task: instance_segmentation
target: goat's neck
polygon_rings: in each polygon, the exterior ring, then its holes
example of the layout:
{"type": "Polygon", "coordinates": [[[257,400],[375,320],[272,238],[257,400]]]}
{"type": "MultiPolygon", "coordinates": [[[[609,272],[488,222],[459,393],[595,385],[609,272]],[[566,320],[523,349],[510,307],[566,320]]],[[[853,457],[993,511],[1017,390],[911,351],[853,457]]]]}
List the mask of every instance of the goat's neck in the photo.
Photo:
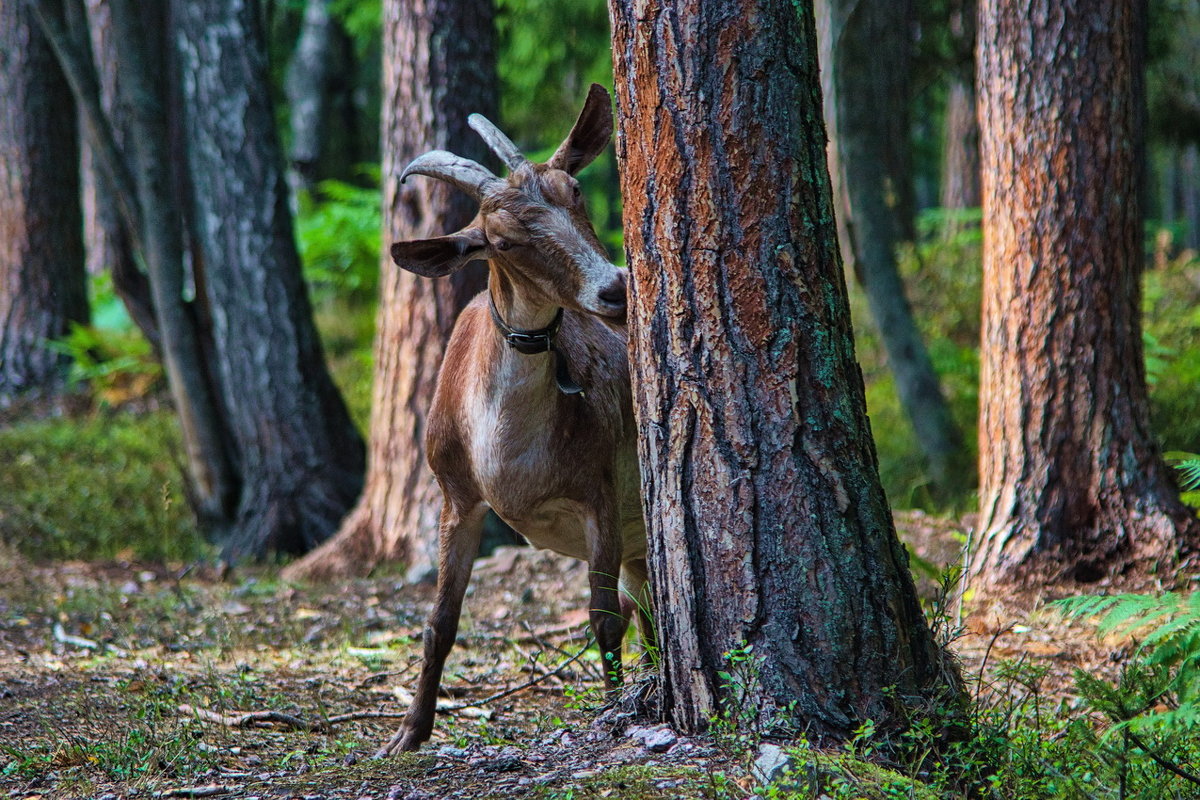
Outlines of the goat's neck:
{"type": "Polygon", "coordinates": [[[488,289],[492,301],[502,320],[511,328],[527,331],[540,330],[550,325],[561,306],[553,302],[535,287],[530,286],[520,280],[515,280],[493,265],[489,272],[488,289]]]}

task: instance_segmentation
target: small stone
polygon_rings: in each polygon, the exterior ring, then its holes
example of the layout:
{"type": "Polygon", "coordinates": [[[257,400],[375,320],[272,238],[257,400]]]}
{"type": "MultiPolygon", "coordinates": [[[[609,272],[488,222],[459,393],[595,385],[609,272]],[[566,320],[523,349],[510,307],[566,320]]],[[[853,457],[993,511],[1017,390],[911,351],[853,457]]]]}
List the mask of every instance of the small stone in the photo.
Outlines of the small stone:
{"type": "Polygon", "coordinates": [[[448,745],[438,749],[436,754],[438,758],[452,758],[459,759],[467,757],[468,751],[464,749],[448,745]]]}
{"type": "Polygon", "coordinates": [[[769,743],[763,743],[759,748],[759,754],[754,763],[752,770],[754,777],[764,784],[770,784],[779,779],[792,765],[791,759],[780,746],[769,743]]]}
{"type": "Polygon", "coordinates": [[[518,758],[509,756],[503,756],[485,761],[479,768],[486,772],[510,772],[522,769],[523,765],[522,761],[518,758]]]}
{"type": "Polygon", "coordinates": [[[653,753],[663,753],[667,751],[677,743],[679,737],[669,728],[663,727],[649,731],[642,741],[647,750],[653,753]]]}

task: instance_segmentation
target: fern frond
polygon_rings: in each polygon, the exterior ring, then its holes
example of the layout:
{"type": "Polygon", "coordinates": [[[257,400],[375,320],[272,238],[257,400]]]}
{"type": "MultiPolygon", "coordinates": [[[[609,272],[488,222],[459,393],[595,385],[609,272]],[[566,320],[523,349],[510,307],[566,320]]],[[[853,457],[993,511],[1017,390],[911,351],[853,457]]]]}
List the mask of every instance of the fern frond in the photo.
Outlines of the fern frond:
{"type": "Polygon", "coordinates": [[[1186,491],[1190,491],[1195,489],[1200,488],[1200,457],[1183,461],[1174,466],[1183,474],[1180,479],[1182,488],[1186,491]]]}

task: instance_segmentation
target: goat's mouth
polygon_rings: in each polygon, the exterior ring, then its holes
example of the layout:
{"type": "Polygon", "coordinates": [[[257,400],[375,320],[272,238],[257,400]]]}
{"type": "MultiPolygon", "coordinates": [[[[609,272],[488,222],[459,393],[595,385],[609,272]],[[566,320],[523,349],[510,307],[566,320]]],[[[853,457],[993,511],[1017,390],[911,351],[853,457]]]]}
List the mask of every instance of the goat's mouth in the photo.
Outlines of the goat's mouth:
{"type": "Polygon", "coordinates": [[[606,320],[619,323],[624,323],[627,319],[628,308],[626,303],[623,299],[619,302],[612,302],[602,301],[598,303],[596,308],[592,309],[592,313],[606,320]]]}

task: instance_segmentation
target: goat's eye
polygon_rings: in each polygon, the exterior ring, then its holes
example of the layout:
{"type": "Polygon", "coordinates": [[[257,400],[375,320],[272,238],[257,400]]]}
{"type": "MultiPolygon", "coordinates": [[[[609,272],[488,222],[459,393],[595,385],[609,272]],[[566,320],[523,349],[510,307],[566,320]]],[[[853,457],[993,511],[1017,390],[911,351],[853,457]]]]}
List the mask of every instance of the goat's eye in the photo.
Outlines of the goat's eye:
{"type": "Polygon", "coordinates": [[[572,186],[572,195],[575,200],[579,200],[581,196],[581,191],[580,186],[577,184],[572,186]]]}

